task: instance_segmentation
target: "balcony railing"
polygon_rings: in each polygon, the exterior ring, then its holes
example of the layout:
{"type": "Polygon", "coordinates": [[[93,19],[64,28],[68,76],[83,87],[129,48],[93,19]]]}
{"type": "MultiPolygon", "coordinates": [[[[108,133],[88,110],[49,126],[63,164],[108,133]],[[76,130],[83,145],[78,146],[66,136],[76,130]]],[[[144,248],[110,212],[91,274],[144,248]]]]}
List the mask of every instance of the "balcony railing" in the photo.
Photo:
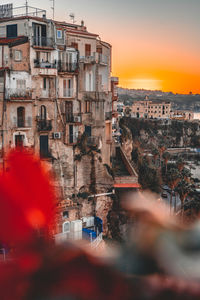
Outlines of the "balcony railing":
{"type": "Polygon", "coordinates": [[[37,127],[38,131],[51,131],[52,129],[52,120],[47,120],[38,118],[36,119],[37,121],[37,127]]]}
{"type": "Polygon", "coordinates": [[[66,98],[72,98],[76,95],[75,94],[74,88],[71,88],[67,89],[63,89],[63,97],[66,98]]]}
{"type": "Polygon", "coordinates": [[[22,117],[17,117],[19,118],[15,118],[13,121],[13,128],[31,128],[32,126],[32,118],[30,117],[26,119],[22,117]]]}
{"type": "Polygon", "coordinates": [[[37,68],[48,68],[48,69],[52,68],[56,69],[57,67],[57,63],[55,59],[53,62],[51,62],[45,61],[47,62],[37,60],[36,58],[34,61],[34,67],[37,68]]]}
{"type": "Polygon", "coordinates": [[[52,98],[50,99],[55,98],[56,94],[55,91],[51,90],[51,91],[48,89],[44,90],[42,90],[40,96],[40,98],[52,98]]]}
{"type": "Polygon", "coordinates": [[[100,53],[95,52],[90,55],[80,56],[79,61],[85,63],[85,64],[98,63],[103,65],[107,65],[108,63],[108,56],[105,55],[100,53]]]}
{"type": "Polygon", "coordinates": [[[66,123],[81,123],[82,120],[81,115],[82,114],[66,114],[66,123]]]}
{"type": "Polygon", "coordinates": [[[5,93],[5,97],[7,100],[22,99],[32,99],[32,93],[31,89],[26,88],[28,89],[7,88],[5,93]]]}
{"type": "Polygon", "coordinates": [[[87,146],[97,146],[98,147],[99,146],[100,138],[97,136],[88,136],[86,142],[87,142],[87,146]]]}
{"type": "Polygon", "coordinates": [[[100,53],[96,53],[98,56],[98,63],[103,65],[107,65],[108,63],[108,56],[105,55],[100,53]]]}
{"type": "Polygon", "coordinates": [[[53,39],[51,38],[39,36],[35,36],[32,38],[32,42],[33,46],[44,47],[51,47],[52,49],[53,45],[53,39]]]}
{"type": "Polygon", "coordinates": [[[95,55],[95,52],[93,55],[87,56],[80,56],[79,61],[79,62],[87,64],[96,63],[97,62],[96,59],[97,59],[95,55]]]}
{"type": "Polygon", "coordinates": [[[59,60],[58,63],[58,72],[73,72],[77,71],[78,67],[78,63],[77,62],[71,63],[69,63],[63,62],[59,60]]]}

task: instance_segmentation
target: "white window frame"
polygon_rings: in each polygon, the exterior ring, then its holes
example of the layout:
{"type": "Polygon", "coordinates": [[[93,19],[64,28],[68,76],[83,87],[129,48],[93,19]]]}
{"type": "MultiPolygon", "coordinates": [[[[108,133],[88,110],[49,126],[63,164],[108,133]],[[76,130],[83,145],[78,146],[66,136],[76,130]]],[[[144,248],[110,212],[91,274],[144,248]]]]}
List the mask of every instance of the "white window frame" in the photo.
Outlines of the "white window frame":
{"type": "Polygon", "coordinates": [[[22,61],[22,51],[20,50],[15,50],[14,53],[14,57],[15,61],[22,61]]]}
{"type": "Polygon", "coordinates": [[[58,30],[57,28],[56,36],[57,34],[57,39],[63,39],[63,31],[62,30],[58,30]],[[61,34],[59,37],[58,33],[62,33],[61,34]]]}

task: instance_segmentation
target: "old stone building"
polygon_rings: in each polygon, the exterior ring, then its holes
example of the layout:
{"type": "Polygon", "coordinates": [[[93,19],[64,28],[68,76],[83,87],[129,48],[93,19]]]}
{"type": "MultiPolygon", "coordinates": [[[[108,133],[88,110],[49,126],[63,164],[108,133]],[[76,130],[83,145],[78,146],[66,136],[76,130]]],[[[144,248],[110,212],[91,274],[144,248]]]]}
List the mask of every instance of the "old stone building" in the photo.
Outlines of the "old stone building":
{"type": "Polygon", "coordinates": [[[46,18],[45,10],[40,17],[39,10],[32,15],[27,13],[27,9],[24,15],[0,18],[0,93],[1,139],[0,143],[1,153],[1,162],[4,163],[4,155],[9,149],[20,146],[31,148],[35,154],[40,155],[41,159],[45,160],[56,175],[56,184],[59,188],[58,217],[56,232],[61,232],[63,221],[71,221],[89,216],[100,216],[103,220],[104,228],[106,232],[107,214],[111,207],[113,201],[105,195],[113,186],[113,180],[106,167],[110,165],[110,158],[112,139],[112,98],[110,74],[111,70],[111,45],[101,40],[98,35],[88,32],[84,24],[78,25],[54,21],[46,18]]]}
{"type": "Polygon", "coordinates": [[[132,110],[131,114],[133,117],[140,118],[144,118],[169,119],[171,115],[171,103],[166,101],[153,100],[149,100],[147,97],[145,100],[141,101],[134,101],[132,105],[132,110]]]}

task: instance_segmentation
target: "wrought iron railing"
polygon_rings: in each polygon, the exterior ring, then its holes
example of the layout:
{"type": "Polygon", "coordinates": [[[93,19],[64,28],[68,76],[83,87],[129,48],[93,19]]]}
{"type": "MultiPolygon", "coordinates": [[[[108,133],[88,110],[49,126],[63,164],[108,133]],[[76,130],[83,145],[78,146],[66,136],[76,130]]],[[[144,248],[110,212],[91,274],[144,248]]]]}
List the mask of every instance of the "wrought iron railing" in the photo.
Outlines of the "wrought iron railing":
{"type": "Polygon", "coordinates": [[[38,131],[51,131],[52,129],[52,120],[48,120],[37,118],[37,127],[38,131]]]}
{"type": "Polygon", "coordinates": [[[44,47],[53,47],[53,38],[44,37],[40,36],[35,36],[32,38],[32,42],[33,46],[44,47]]]}
{"type": "Polygon", "coordinates": [[[78,63],[77,62],[71,63],[62,62],[60,59],[58,62],[58,72],[73,72],[77,71],[78,67],[78,63]]]}
{"type": "Polygon", "coordinates": [[[21,99],[19,98],[26,99],[31,99],[32,97],[32,93],[31,89],[27,88],[23,89],[11,88],[7,88],[5,92],[5,97],[7,100],[16,99],[21,99]]]}

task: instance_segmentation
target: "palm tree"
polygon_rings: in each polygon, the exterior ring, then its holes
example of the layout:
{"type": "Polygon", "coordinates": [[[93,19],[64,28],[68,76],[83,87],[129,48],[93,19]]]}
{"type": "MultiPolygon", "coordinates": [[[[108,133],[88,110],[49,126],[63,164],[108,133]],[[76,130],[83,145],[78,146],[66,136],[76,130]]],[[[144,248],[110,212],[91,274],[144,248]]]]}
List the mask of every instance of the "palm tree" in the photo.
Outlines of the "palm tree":
{"type": "Polygon", "coordinates": [[[166,176],[167,183],[170,188],[171,188],[170,203],[170,211],[171,213],[172,203],[172,195],[174,191],[174,190],[178,184],[181,179],[180,173],[179,173],[178,169],[174,168],[170,168],[167,173],[166,176]]]}
{"type": "Polygon", "coordinates": [[[165,174],[167,174],[167,165],[170,158],[170,153],[168,152],[164,152],[163,155],[163,157],[165,165],[165,174]]]}
{"type": "Polygon", "coordinates": [[[164,152],[166,149],[166,148],[163,142],[161,142],[158,147],[159,154],[160,160],[160,167],[161,165],[162,156],[164,152]]]}

